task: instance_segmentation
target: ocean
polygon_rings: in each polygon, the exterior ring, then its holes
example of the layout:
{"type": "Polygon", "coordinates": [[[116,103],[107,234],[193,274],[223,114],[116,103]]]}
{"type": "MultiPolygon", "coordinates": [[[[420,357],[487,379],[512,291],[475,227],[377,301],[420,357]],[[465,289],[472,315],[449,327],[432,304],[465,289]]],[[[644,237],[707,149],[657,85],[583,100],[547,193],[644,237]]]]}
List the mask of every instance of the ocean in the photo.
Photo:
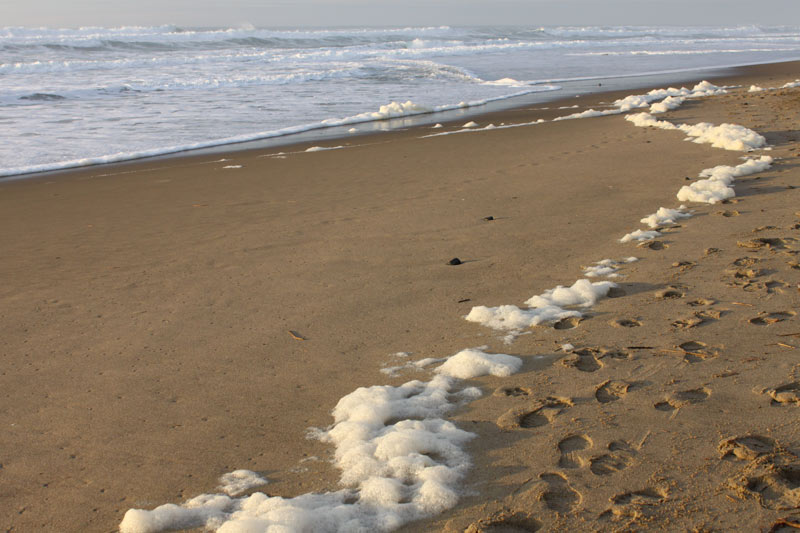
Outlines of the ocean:
{"type": "Polygon", "coordinates": [[[478,109],[490,102],[515,103],[515,98],[535,96],[542,101],[566,95],[571,83],[797,59],[800,55],[800,27],[446,27],[294,29],[227,28],[205,29],[162,26],[64,29],[8,27],[0,29],[0,123],[4,135],[0,148],[0,177],[137,158],[344,126],[352,133],[390,127],[380,119],[462,109],[478,109]]]}

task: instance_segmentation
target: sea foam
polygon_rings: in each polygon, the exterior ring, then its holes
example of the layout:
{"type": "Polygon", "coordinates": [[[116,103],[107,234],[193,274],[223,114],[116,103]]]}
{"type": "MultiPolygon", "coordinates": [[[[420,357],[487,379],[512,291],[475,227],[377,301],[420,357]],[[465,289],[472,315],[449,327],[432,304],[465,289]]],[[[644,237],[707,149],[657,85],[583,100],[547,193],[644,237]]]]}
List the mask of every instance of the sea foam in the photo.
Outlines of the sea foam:
{"type": "Polygon", "coordinates": [[[522,360],[511,355],[486,353],[483,347],[463,350],[444,360],[430,381],[410,381],[398,386],[383,385],[359,388],[340,399],[333,411],[334,422],[331,427],[313,432],[315,437],[334,446],[334,463],[341,471],[341,491],[301,495],[294,498],[271,497],[259,492],[239,498],[233,496],[267,481],[253,472],[239,470],[223,476],[221,489],[226,494],[203,494],[180,505],[166,504],[152,510],[132,509],[127,511],[120,526],[120,533],[152,533],[174,529],[205,527],[223,533],[289,531],[339,532],[344,531],[390,531],[408,522],[436,514],[455,506],[459,496],[459,483],[469,468],[470,460],[463,446],[476,436],[441,418],[446,412],[481,395],[477,388],[460,386],[460,380],[488,375],[507,376],[521,369],[522,360]]]}

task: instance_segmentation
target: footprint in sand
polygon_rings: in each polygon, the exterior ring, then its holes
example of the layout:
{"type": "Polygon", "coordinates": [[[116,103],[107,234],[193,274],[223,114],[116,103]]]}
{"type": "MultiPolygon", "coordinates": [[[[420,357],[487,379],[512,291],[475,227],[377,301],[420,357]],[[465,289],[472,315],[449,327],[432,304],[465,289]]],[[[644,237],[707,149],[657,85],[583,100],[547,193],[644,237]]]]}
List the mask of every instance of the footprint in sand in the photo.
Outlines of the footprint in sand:
{"type": "Polygon", "coordinates": [[[587,436],[581,435],[572,435],[561,440],[558,444],[558,448],[561,454],[560,458],[557,465],[562,468],[579,468],[585,464],[585,460],[579,456],[579,452],[591,448],[593,443],[587,436]]]}
{"type": "Polygon", "coordinates": [[[628,467],[632,464],[634,456],[636,452],[630,444],[621,440],[611,442],[608,446],[609,453],[594,457],[590,461],[590,469],[593,474],[600,476],[608,476],[620,471],[628,467]]]}
{"type": "Polygon", "coordinates": [[[688,305],[694,307],[708,306],[713,305],[715,302],[716,304],[715,300],[705,298],[702,298],[688,302],[687,306],[688,305]]]}
{"type": "Polygon", "coordinates": [[[620,328],[626,328],[639,327],[643,323],[635,319],[617,319],[609,322],[612,326],[620,328]]]}
{"type": "Polygon", "coordinates": [[[739,267],[749,267],[761,262],[761,259],[753,257],[740,257],[732,262],[732,265],[739,267]]]}
{"type": "Polygon", "coordinates": [[[796,382],[792,382],[773,389],[768,389],[764,391],[772,398],[771,405],[777,406],[780,405],[796,405],[800,404],[800,383],[796,382]]]}
{"type": "Polygon", "coordinates": [[[714,310],[704,310],[702,311],[698,311],[689,316],[671,323],[672,327],[679,329],[688,329],[696,327],[718,319],[722,316],[722,312],[714,310]]]}
{"type": "Polygon", "coordinates": [[[735,458],[743,460],[753,460],[760,456],[774,452],[775,446],[775,440],[758,435],[746,435],[746,436],[731,438],[721,441],[718,447],[720,454],[723,459],[728,458],[735,458]]]}
{"type": "Polygon", "coordinates": [[[624,381],[610,380],[599,385],[596,390],[595,395],[598,402],[603,403],[609,403],[620,399],[625,396],[632,386],[632,384],[624,381]]]}
{"type": "Polygon", "coordinates": [[[541,526],[538,522],[526,513],[513,513],[509,511],[502,511],[473,523],[463,531],[466,533],[533,533],[539,530],[541,526]]]}
{"type": "Polygon", "coordinates": [[[765,326],[781,322],[796,316],[796,312],[792,311],[781,311],[772,313],[764,312],[760,313],[757,317],[751,318],[748,322],[754,325],[765,326]]]}
{"type": "Polygon", "coordinates": [[[763,276],[765,272],[761,269],[749,268],[740,268],[736,269],[729,269],[724,272],[732,277],[732,281],[727,285],[733,287],[741,287],[745,289],[750,288],[756,278],[763,276]]]}
{"type": "Polygon", "coordinates": [[[689,341],[676,346],[684,353],[684,361],[691,363],[701,362],[707,359],[714,358],[719,355],[719,351],[715,348],[710,347],[705,343],[697,341],[689,341]]]}
{"type": "Polygon", "coordinates": [[[562,365],[568,367],[572,367],[584,372],[594,372],[601,368],[603,365],[592,353],[585,350],[576,350],[560,361],[562,365]]]}
{"type": "Polygon", "coordinates": [[[655,297],[660,300],[666,300],[683,298],[685,296],[685,292],[678,287],[674,286],[670,286],[657,292],[655,297]]]}
{"type": "Polygon", "coordinates": [[[681,261],[677,262],[673,262],[672,267],[679,268],[680,272],[684,272],[691,269],[697,265],[697,263],[692,261],[681,261]]]}
{"type": "Polygon", "coordinates": [[[681,391],[671,394],[668,398],[654,404],[654,408],[661,411],[670,412],[685,406],[701,402],[707,399],[711,394],[711,390],[705,387],[681,391]]]}
{"type": "Polygon", "coordinates": [[[524,387],[501,387],[496,389],[494,393],[495,396],[513,397],[528,396],[532,393],[531,389],[524,387]]]}
{"type": "Polygon", "coordinates": [[[559,330],[565,330],[572,329],[576,328],[583,319],[579,317],[567,317],[556,322],[553,326],[554,329],[559,330]]]}
{"type": "Polygon", "coordinates": [[[505,430],[520,429],[531,429],[540,427],[550,423],[562,412],[573,404],[572,399],[551,397],[544,400],[540,400],[531,406],[523,407],[516,407],[509,410],[498,418],[497,424],[500,428],[505,430]]]}
{"type": "Polygon", "coordinates": [[[669,246],[658,240],[650,240],[648,241],[644,241],[637,245],[638,248],[651,249],[649,250],[659,251],[664,249],[669,246]]]}
{"type": "Polygon", "coordinates": [[[768,294],[782,294],[790,285],[780,280],[771,280],[764,282],[763,287],[768,294]]]}
{"type": "Polygon", "coordinates": [[[722,211],[718,211],[714,214],[719,215],[725,217],[732,217],[739,216],[740,212],[736,210],[726,210],[722,211]]]}
{"type": "Polygon", "coordinates": [[[738,241],[737,246],[748,249],[758,250],[763,249],[775,250],[778,249],[784,249],[789,242],[794,241],[794,239],[770,238],[765,238],[756,238],[745,241],[738,241]]]}
{"type": "Polygon", "coordinates": [[[561,513],[566,513],[574,509],[582,501],[582,495],[571,487],[566,477],[557,473],[546,473],[539,476],[547,485],[547,489],[541,494],[541,499],[548,509],[561,513]]]}
{"type": "Polygon", "coordinates": [[[681,404],[691,404],[698,403],[707,399],[711,394],[711,390],[705,387],[700,387],[700,388],[682,391],[680,391],[674,394],[674,398],[681,404]]]}
{"type": "Polygon", "coordinates": [[[667,497],[667,492],[660,489],[646,488],[642,490],[621,493],[611,498],[612,507],[599,516],[603,519],[628,517],[632,518],[639,518],[647,515],[654,511],[656,507],[665,501],[667,497]]]}
{"type": "Polygon", "coordinates": [[[797,533],[797,530],[800,530],[800,516],[789,516],[779,519],[773,523],[767,533],[797,533]]]}
{"type": "Polygon", "coordinates": [[[752,460],[744,470],[742,475],[730,479],[728,483],[740,497],[753,498],[764,508],[774,510],[790,510],[800,507],[800,463],[795,455],[780,451],[759,456],[752,460]]]}
{"type": "Polygon", "coordinates": [[[658,402],[654,404],[654,408],[661,411],[669,412],[673,411],[679,407],[673,403],[669,400],[663,400],[665,401],[658,402]]]}

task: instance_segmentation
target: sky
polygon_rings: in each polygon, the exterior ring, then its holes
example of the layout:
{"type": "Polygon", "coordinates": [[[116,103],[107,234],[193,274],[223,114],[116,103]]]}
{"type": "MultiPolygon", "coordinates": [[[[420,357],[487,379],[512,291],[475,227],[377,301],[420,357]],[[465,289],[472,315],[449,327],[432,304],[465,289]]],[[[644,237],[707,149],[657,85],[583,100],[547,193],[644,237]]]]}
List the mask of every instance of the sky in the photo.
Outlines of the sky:
{"type": "Polygon", "coordinates": [[[192,27],[237,27],[251,25],[258,27],[367,25],[375,26],[422,25],[475,25],[486,24],[539,25],[794,25],[800,24],[800,0],[134,0],[0,0],[0,26],[43,26],[56,27],[150,25],[173,24],[192,27]]]}

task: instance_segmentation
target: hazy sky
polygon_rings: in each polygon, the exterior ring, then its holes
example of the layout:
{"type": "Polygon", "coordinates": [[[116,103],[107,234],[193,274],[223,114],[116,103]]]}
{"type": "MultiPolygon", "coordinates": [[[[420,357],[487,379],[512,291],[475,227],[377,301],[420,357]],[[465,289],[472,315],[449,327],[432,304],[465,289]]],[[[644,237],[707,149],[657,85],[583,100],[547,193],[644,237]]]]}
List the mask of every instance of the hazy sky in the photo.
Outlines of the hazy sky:
{"type": "Polygon", "coordinates": [[[763,25],[800,24],[800,0],[343,0],[0,0],[0,26],[48,26],[55,27],[177,24],[187,26],[237,26],[251,24],[255,26],[408,25],[517,24],[522,25],[625,25],[710,25],[759,24],[763,25]]]}

